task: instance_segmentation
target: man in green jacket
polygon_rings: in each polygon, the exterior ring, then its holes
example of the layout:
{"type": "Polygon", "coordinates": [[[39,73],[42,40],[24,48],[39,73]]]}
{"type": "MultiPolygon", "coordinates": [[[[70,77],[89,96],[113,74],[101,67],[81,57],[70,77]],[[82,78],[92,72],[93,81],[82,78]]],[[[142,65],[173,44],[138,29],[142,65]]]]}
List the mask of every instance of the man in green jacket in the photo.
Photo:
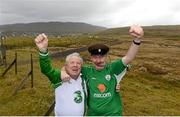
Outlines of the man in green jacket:
{"type": "Polygon", "coordinates": [[[64,80],[62,81],[60,69],[56,69],[51,66],[51,61],[50,56],[47,50],[48,44],[48,39],[45,34],[40,34],[40,35],[36,37],[35,42],[39,50],[41,72],[47,76],[53,85],[53,86],[55,90],[55,115],[58,116],[83,116],[85,112],[86,96],[86,88],[84,79],[82,79],[80,73],[83,62],[83,61],[79,54],[77,53],[73,53],[67,56],[66,59],[65,68],[66,72],[70,75],[71,79],[70,78],[68,82],[63,82],[64,80]]]}
{"type": "MultiPolygon", "coordinates": [[[[86,66],[84,65],[81,72],[83,77],[86,80],[88,92],[88,110],[87,115],[90,116],[122,116],[122,104],[121,97],[117,91],[116,93],[115,87],[120,81],[121,79],[124,75],[126,71],[127,65],[134,59],[136,54],[137,54],[141,42],[140,38],[142,38],[144,34],[144,33],[143,29],[139,26],[135,25],[131,26],[129,32],[134,38],[130,47],[127,53],[122,59],[118,59],[114,61],[111,63],[106,63],[107,54],[109,50],[109,47],[103,44],[97,44],[91,45],[88,49],[88,50],[91,55],[91,60],[93,64],[94,65],[86,66]]],[[[66,76],[64,72],[62,76],[66,76]]]]}

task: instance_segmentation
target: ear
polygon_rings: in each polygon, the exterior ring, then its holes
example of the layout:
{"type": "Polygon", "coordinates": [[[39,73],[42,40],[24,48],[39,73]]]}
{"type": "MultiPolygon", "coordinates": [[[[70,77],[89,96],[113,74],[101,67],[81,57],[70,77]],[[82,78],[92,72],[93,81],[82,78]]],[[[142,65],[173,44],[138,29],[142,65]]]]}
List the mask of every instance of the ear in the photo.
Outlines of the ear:
{"type": "Polygon", "coordinates": [[[63,67],[66,72],[67,72],[67,64],[64,64],[64,67],[63,67]]]}

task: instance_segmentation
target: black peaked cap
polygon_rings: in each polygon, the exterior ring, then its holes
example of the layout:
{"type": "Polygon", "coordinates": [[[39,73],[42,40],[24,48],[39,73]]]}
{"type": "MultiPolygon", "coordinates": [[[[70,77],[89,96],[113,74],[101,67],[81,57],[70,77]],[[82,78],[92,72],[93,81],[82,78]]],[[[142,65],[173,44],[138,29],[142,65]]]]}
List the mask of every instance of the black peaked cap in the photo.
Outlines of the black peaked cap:
{"type": "Polygon", "coordinates": [[[108,53],[109,49],[109,47],[108,46],[104,44],[101,44],[97,43],[99,44],[94,44],[88,47],[88,50],[91,55],[104,55],[108,53]]]}

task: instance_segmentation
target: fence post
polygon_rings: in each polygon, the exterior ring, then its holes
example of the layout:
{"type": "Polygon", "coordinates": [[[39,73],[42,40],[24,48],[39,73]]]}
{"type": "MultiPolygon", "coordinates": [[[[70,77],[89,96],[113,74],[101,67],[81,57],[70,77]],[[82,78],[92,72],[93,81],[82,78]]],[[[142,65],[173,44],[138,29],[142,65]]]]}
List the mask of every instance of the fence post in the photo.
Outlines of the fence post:
{"type": "Polygon", "coordinates": [[[15,52],[15,74],[17,74],[17,52],[15,52]]]}
{"type": "Polygon", "coordinates": [[[32,53],[31,55],[31,88],[33,88],[33,74],[34,76],[33,71],[33,62],[32,53]]]}
{"type": "Polygon", "coordinates": [[[4,50],[3,62],[5,66],[6,67],[7,67],[6,54],[6,47],[4,50]]]}
{"type": "Polygon", "coordinates": [[[31,69],[29,73],[27,75],[16,88],[14,92],[13,93],[14,96],[21,88],[22,90],[22,88],[25,84],[25,83],[30,76],[31,76],[31,88],[33,88],[33,64],[32,53],[31,56],[31,69]]]}
{"type": "Polygon", "coordinates": [[[15,57],[13,61],[6,69],[2,75],[3,78],[4,76],[11,68],[15,63],[15,72],[17,75],[17,53],[15,53],[15,57]]]}
{"type": "Polygon", "coordinates": [[[1,31],[0,34],[0,65],[5,65],[5,68],[7,64],[6,63],[6,47],[4,41],[5,41],[5,37],[3,36],[1,36],[1,31]]]}

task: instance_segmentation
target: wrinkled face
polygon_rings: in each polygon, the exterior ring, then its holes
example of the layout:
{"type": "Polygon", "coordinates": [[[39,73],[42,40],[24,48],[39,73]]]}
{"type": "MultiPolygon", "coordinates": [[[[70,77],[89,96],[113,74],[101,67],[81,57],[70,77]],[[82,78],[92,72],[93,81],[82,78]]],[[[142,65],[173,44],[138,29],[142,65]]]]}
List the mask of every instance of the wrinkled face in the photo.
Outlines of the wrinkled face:
{"type": "Polygon", "coordinates": [[[78,77],[80,73],[82,64],[80,58],[75,56],[71,56],[73,57],[69,58],[68,62],[65,64],[65,68],[68,74],[74,79],[78,78],[78,77]]]}
{"type": "Polygon", "coordinates": [[[104,69],[106,57],[106,55],[93,55],[92,54],[91,59],[95,66],[96,70],[100,70],[104,69]]]}

